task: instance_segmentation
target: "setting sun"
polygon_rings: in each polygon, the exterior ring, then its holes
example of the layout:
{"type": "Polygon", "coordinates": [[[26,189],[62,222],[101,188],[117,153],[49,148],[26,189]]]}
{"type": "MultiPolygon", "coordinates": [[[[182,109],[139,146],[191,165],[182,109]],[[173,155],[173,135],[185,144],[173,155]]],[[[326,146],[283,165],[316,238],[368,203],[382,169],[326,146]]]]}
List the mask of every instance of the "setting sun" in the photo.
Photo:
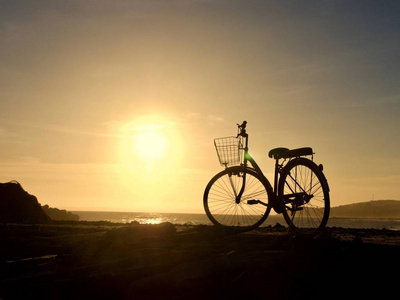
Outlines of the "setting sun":
{"type": "Polygon", "coordinates": [[[125,180],[130,180],[130,178],[135,178],[135,185],[140,179],[143,185],[152,184],[156,182],[162,182],[166,184],[172,184],[170,182],[179,169],[183,153],[183,144],[180,130],[177,125],[179,122],[171,116],[165,116],[157,114],[145,115],[124,124],[121,129],[120,160],[122,168],[126,171],[125,180]],[[141,172],[141,179],[134,176],[137,172],[141,172]]]}
{"type": "Polygon", "coordinates": [[[161,158],[161,157],[165,156],[168,149],[169,143],[166,137],[160,132],[155,129],[152,129],[139,133],[133,137],[133,143],[134,153],[141,157],[140,158],[144,159],[148,159],[152,160],[161,158]]]}
{"type": "Polygon", "coordinates": [[[172,115],[153,114],[147,115],[143,114],[142,116],[121,124],[120,131],[118,182],[122,190],[129,191],[130,196],[119,200],[127,205],[140,204],[143,210],[151,210],[155,205],[159,208],[172,209],[176,205],[175,198],[178,199],[183,190],[182,184],[185,178],[185,173],[181,163],[185,160],[185,144],[182,137],[184,132],[180,120],[172,115]]]}

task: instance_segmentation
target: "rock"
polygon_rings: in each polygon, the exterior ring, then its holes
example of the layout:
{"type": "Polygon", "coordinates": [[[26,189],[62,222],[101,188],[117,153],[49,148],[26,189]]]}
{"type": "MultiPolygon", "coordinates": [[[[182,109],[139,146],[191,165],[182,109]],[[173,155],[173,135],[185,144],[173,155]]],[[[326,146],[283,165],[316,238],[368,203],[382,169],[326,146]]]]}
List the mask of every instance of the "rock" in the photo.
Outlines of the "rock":
{"type": "Polygon", "coordinates": [[[79,221],[79,216],[66,211],[67,210],[61,210],[56,208],[52,208],[47,205],[43,205],[45,206],[42,206],[42,210],[53,220],[55,220],[60,221],[58,220],[65,221],[79,221]]]}
{"type": "Polygon", "coordinates": [[[285,226],[281,225],[278,221],[273,227],[273,228],[278,229],[285,228],[285,226]]]}
{"type": "Polygon", "coordinates": [[[0,183],[0,222],[7,223],[49,223],[51,220],[42,209],[36,197],[25,191],[17,181],[12,181],[7,183],[0,183]]]}

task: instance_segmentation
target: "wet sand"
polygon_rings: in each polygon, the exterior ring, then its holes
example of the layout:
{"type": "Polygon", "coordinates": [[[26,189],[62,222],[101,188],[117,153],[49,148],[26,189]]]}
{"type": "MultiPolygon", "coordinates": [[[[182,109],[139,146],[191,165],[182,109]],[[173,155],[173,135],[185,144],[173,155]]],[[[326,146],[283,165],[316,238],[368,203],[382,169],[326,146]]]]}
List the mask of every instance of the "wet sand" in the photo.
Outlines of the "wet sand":
{"type": "Polygon", "coordinates": [[[304,239],[291,236],[285,228],[263,228],[240,234],[232,234],[211,226],[188,226],[165,223],[158,225],[127,225],[106,223],[70,222],[61,222],[50,225],[9,225],[1,228],[0,273],[0,299],[244,299],[332,299],[356,297],[392,296],[397,294],[398,278],[396,274],[400,266],[400,232],[386,230],[329,228],[319,239],[304,239]]]}

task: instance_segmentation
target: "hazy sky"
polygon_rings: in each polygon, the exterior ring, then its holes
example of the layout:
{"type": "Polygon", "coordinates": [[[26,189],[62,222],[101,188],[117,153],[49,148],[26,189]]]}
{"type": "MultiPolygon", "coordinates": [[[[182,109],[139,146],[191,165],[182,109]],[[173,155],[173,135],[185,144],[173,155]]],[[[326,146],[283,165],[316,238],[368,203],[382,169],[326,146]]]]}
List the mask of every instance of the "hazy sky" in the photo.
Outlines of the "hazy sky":
{"type": "Polygon", "coordinates": [[[275,147],[314,147],[316,163],[323,163],[331,189],[331,206],[376,199],[400,199],[400,120],[400,1],[179,1],[93,1],[11,1],[0,0],[0,182],[18,180],[28,192],[37,196],[40,203],[69,210],[88,210],[202,212],[202,193],[211,176],[221,169],[213,145],[213,138],[236,134],[236,123],[247,120],[251,152],[272,182],[273,161],[267,157],[268,150],[275,147]],[[152,148],[160,150],[146,155],[137,143],[147,144],[145,132],[159,140],[152,148]]]}

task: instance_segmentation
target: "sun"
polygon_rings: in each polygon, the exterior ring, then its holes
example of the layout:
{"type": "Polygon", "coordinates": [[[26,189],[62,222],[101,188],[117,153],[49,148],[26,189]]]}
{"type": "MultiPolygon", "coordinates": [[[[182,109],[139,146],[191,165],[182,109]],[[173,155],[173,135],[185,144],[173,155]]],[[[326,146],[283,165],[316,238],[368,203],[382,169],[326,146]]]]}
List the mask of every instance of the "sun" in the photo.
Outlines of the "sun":
{"type": "Polygon", "coordinates": [[[140,182],[143,187],[146,183],[155,185],[155,182],[169,182],[172,173],[176,173],[180,170],[184,155],[184,145],[178,120],[157,115],[145,115],[133,120],[125,123],[120,127],[120,142],[118,147],[120,171],[127,181],[134,179],[136,187],[140,182]]]}
{"type": "Polygon", "coordinates": [[[159,159],[165,156],[168,150],[169,142],[167,138],[161,131],[155,127],[149,125],[149,128],[144,128],[142,132],[136,133],[133,137],[133,148],[134,154],[136,154],[139,158],[147,160],[154,160],[159,159]]]}

